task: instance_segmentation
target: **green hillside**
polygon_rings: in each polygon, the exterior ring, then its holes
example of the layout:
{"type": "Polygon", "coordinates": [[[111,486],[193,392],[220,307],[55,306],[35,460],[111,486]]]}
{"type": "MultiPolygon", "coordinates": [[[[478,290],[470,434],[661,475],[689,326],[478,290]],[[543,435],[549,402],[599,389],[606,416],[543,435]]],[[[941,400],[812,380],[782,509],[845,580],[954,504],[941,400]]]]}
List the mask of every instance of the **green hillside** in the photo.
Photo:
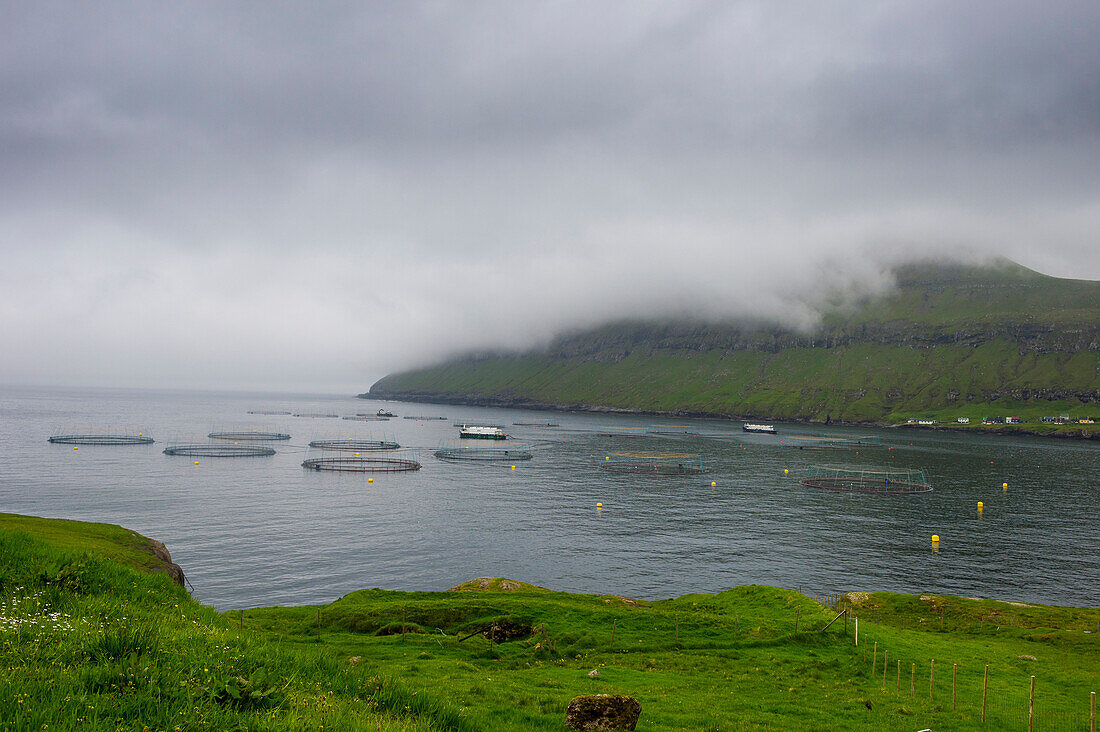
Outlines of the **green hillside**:
{"type": "Polygon", "coordinates": [[[415,400],[564,408],[592,408],[815,421],[895,422],[919,415],[954,420],[957,416],[1016,415],[1035,420],[1044,415],[1100,416],[1100,282],[1053,278],[1004,261],[985,267],[921,264],[897,269],[898,286],[890,296],[826,310],[821,326],[809,334],[761,323],[628,322],[561,337],[546,350],[522,354],[483,354],[384,377],[364,396],[415,400]]]}
{"type": "Polygon", "coordinates": [[[559,592],[501,578],[480,578],[443,592],[356,591],[324,606],[255,608],[221,613],[200,603],[133,553],[150,541],[115,526],[0,514],[0,727],[21,730],[380,730],[393,732],[563,730],[566,705],[579,694],[626,694],[642,703],[637,730],[980,730],[1025,728],[1033,679],[1036,729],[1087,729],[1092,694],[1100,683],[1100,611],[938,595],[853,592],[816,598],[791,590],[756,585],[650,601],[559,592]]]}

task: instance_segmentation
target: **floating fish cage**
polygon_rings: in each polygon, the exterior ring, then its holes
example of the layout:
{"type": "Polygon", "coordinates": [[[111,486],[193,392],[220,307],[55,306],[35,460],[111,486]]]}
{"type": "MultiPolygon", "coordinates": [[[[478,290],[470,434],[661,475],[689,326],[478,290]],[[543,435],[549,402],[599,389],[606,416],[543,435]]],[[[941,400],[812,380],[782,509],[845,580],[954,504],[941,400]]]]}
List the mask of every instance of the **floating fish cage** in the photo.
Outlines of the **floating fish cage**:
{"type": "Polygon", "coordinates": [[[637,438],[649,436],[649,427],[631,427],[609,426],[604,426],[597,429],[597,433],[603,436],[620,437],[633,437],[637,438]]]}
{"type": "Polygon", "coordinates": [[[406,420],[429,421],[444,421],[448,419],[447,417],[443,416],[405,416],[402,418],[406,420]]]}
{"type": "Polygon", "coordinates": [[[653,425],[647,428],[647,433],[651,435],[669,437],[669,436],[680,437],[698,437],[698,431],[679,425],[653,425]]]}
{"type": "Polygon", "coordinates": [[[246,413],[253,415],[283,416],[290,416],[292,413],[289,411],[263,410],[251,410],[246,413]]]}
{"type": "Polygon", "coordinates": [[[208,438],[213,439],[238,442],[247,441],[257,442],[270,441],[285,441],[291,439],[291,435],[286,433],[270,432],[265,432],[254,430],[245,430],[243,431],[222,431],[212,432],[207,435],[208,438]]]}
{"type": "Polygon", "coordinates": [[[803,485],[833,490],[873,493],[904,494],[929,492],[933,490],[922,470],[915,469],[885,470],[838,466],[813,466],[807,471],[807,476],[800,481],[803,485]]]}
{"type": "Polygon", "coordinates": [[[513,422],[512,425],[517,426],[549,427],[558,427],[560,423],[548,420],[546,421],[533,421],[513,422]]]}
{"type": "Polygon", "coordinates": [[[360,421],[389,421],[390,418],[386,417],[379,417],[375,415],[364,415],[358,414],[354,416],[346,416],[342,417],[343,420],[360,421]]]}
{"type": "Polygon", "coordinates": [[[275,450],[269,446],[256,444],[201,443],[171,445],[163,450],[164,454],[174,456],[228,458],[237,457],[257,457],[270,456],[276,454],[275,450]]]}
{"type": "Polygon", "coordinates": [[[780,439],[780,446],[802,449],[855,449],[861,447],[881,446],[881,439],[875,436],[853,437],[847,438],[823,436],[785,436],[780,439]]]}
{"type": "Polygon", "coordinates": [[[440,445],[433,455],[441,460],[494,461],[528,460],[533,457],[530,445],[510,442],[506,444],[488,443],[471,444],[462,442],[448,442],[440,445]]]}
{"type": "Polygon", "coordinates": [[[370,473],[390,473],[414,471],[418,470],[422,467],[420,463],[414,460],[401,458],[372,456],[373,457],[326,457],[308,458],[302,464],[302,468],[319,471],[370,473]]]}
{"type": "Polygon", "coordinates": [[[466,427],[478,427],[503,429],[504,423],[486,421],[468,420],[457,420],[452,422],[452,426],[461,428],[466,427]]]}
{"type": "Polygon", "coordinates": [[[61,434],[52,436],[48,439],[49,443],[72,445],[145,445],[154,444],[154,439],[146,436],[142,433],[132,434],[100,433],[91,433],[89,434],[61,434]]]}
{"type": "Polygon", "coordinates": [[[347,451],[351,452],[366,451],[380,451],[395,450],[401,447],[397,442],[384,440],[376,440],[352,438],[344,439],[326,439],[314,440],[309,443],[309,447],[327,451],[347,451]]]}
{"type": "Polygon", "coordinates": [[[601,469],[613,472],[659,475],[684,475],[704,473],[707,469],[701,455],[696,454],[669,452],[635,452],[609,453],[600,465],[601,469]]]}
{"type": "Polygon", "coordinates": [[[318,413],[297,413],[292,415],[297,418],[339,418],[340,415],[336,414],[318,413]]]}

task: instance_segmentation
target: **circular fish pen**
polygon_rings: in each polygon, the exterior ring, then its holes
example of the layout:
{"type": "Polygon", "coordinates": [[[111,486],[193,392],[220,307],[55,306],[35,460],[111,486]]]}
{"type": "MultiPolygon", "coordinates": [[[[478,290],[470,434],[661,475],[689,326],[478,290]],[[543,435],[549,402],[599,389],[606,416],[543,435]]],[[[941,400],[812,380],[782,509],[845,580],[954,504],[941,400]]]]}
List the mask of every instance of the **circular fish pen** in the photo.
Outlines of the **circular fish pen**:
{"type": "Polygon", "coordinates": [[[801,449],[831,449],[835,450],[852,449],[863,447],[878,447],[882,446],[881,439],[876,436],[853,437],[849,438],[841,437],[820,436],[785,436],[779,441],[780,446],[801,449]]]}
{"type": "Polygon", "coordinates": [[[135,435],[125,434],[96,433],[91,434],[69,434],[55,435],[48,438],[48,442],[57,444],[76,445],[147,445],[155,442],[152,438],[144,436],[141,432],[135,435]]]}
{"type": "Polygon", "coordinates": [[[530,446],[526,444],[479,444],[473,445],[455,442],[441,444],[434,454],[436,458],[449,461],[497,461],[530,460],[533,456],[530,446]]]}
{"type": "Polygon", "coordinates": [[[357,415],[353,416],[346,416],[342,417],[343,420],[360,421],[389,421],[390,418],[384,417],[380,417],[369,415],[357,415]]]}
{"type": "Polygon", "coordinates": [[[330,418],[339,418],[340,415],[336,414],[320,413],[295,413],[292,417],[301,418],[319,418],[323,419],[330,418]]]}
{"type": "Polygon", "coordinates": [[[174,456],[203,457],[229,458],[236,457],[261,457],[275,455],[276,451],[270,447],[262,445],[248,445],[213,443],[195,443],[189,444],[172,445],[163,450],[164,454],[174,456]]]}
{"type": "Polygon", "coordinates": [[[915,469],[887,470],[867,469],[838,466],[813,466],[807,471],[807,476],[800,481],[802,485],[830,490],[890,494],[907,494],[928,492],[933,490],[922,470],[915,469]]]}
{"type": "Polygon", "coordinates": [[[686,475],[704,473],[707,469],[700,454],[668,452],[642,452],[634,451],[611,453],[606,456],[599,468],[611,472],[658,475],[686,475]]]}
{"type": "Polygon", "coordinates": [[[597,429],[596,433],[602,436],[611,437],[618,437],[641,438],[649,435],[649,427],[643,427],[603,426],[597,429]]]}
{"type": "Polygon", "coordinates": [[[416,460],[388,457],[320,457],[306,459],[302,464],[302,468],[319,471],[370,473],[389,473],[415,471],[423,467],[416,460]]]}
{"type": "Polygon", "coordinates": [[[266,432],[252,431],[232,431],[212,432],[208,434],[208,438],[238,442],[243,441],[283,441],[291,439],[291,435],[286,433],[266,432]]]}
{"type": "Polygon", "coordinates": [[[311,441],[308,447],[329,451],[378,451],[395,450],[401,447],[397,442],[382,440],[369,440],[348,438],[346,439],[324,439],[311,441]]]}
{"type": "Polygon", "coordinates": [[[283,416],[290,416],[292,412],[288,411],[262,410],[251,410],[246,413],[253,415],[283,416]]]}

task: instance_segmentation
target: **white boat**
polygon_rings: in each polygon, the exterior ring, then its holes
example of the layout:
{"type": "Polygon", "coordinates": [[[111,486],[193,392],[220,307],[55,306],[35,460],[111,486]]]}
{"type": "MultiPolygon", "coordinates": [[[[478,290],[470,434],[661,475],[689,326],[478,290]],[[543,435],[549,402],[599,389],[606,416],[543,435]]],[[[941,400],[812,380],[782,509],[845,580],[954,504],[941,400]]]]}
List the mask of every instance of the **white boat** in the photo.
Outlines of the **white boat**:
{"type": "Polygon", "coordinates": [[[773,425],[763,424],[745,423],[742,428],[744,432],[775,434],[778,433],[773,425]]]}
{"type": "Polygon", "coordinates": [[[459,434],[460,438],[469,439],[504,440],[508,437],[500,427],[478,426],[474,426],[470,425],[461,427],[459,434]]]}

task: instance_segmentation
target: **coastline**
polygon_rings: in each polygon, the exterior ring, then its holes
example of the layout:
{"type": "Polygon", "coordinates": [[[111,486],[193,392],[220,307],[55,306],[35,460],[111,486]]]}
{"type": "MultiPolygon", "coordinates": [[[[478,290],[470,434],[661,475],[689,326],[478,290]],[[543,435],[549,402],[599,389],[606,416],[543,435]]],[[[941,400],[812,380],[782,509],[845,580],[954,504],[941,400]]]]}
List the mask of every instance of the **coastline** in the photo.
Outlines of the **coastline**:
{"type": "Polygon", "coordinates": [[[649,410],[609,406],[596,404],[552,403],[523,398],[486,396],[482,397],[431,393],[373,393],[369,391],[355,395],[360,399],[368,400],[442,404],[460,406],[524,409],[564,413],[605,414],[636,416],[670,417],[724,421],[774,421],[811,426],[826,426],[900,428],[908,430],[946,431],[978,435],[1021,436],[1091,441],[1100,439],[1100,425],[1039,425],[1028,423],[1012,425],[1006,424],[988,425],[976,424],[964,425],[948,423],[925,425],[879,421],[857,421],[835,420],[824,421],[792,420],[771,415],[721,413],[687,410],[649,410]]]}

